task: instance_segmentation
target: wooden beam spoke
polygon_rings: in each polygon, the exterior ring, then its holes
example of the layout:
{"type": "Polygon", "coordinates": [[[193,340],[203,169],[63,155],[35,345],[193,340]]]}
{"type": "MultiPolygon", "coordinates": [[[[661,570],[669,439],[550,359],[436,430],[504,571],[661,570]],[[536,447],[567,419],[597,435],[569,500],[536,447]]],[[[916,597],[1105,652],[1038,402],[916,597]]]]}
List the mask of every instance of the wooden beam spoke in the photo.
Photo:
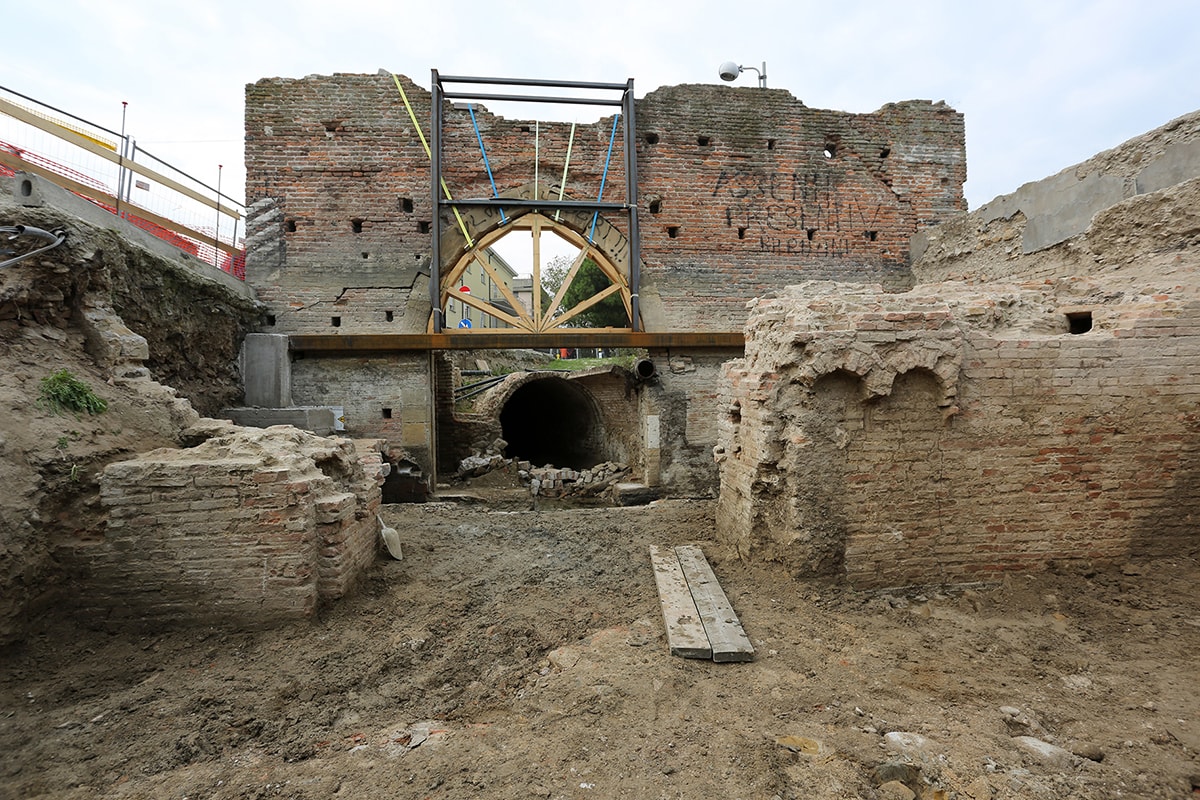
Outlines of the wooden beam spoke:
{"type": "Polygon", "coordinates": [[[534,312],[535,327],[540,328],[542,323],[543,315],[541,304],[541,276],[540,253],[541,215],[533,215],[531,232],[532,240],[532,284],[533,288],[531,302],[534,312]]]}
{"type": "Polygon", "coordinates": [[[570,268],[551,303],[547,314],[547,318],[552,318],[559,308],[564,297],[571,283],[574,279],[583,262],[586,258],[589,248],[585,247],[579,251],[570,268]]]}
{"type": "Polygon", "coordinates": [[[561,327],[563,324],[602,300],[607,297],[619,291],[620,286],[613,284],[577,305],[561,316],[550,320],[555,324],[538,330],[547,330],[554,327],[561,327]]]}
{"type": "Polygon", "coordinates": [[[517,314],[526,324],[527,329],[534,330],[534,324],[532,319],[508,286],[497,274],[493,267],[481,255],[477,249],[474,254],[476,260],[490,277],[495,285],[499,287],[501,292],[517,314]]]}
{"type": "Polygon", "coordinates": [[[506,322],[516,328],[531,331],[533,330],[526,322],[499,309],[488,302],[479,299],[469,294],[460,294],[460,301],[482,312],[493,316],[506,322]]]}

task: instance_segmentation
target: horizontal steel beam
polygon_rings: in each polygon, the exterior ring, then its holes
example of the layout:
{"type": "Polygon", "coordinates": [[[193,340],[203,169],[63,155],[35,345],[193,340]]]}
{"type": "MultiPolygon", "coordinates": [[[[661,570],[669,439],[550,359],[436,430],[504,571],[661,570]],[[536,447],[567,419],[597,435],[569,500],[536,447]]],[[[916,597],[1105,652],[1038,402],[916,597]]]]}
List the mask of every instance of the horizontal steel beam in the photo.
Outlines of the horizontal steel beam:
{"type": "Polygon", "coordinates": [[[487,85],[509,85],[588,89],[623,91],[628,88],[627,84],[562,80],[518,79],[490,77],[452,76],[439,74],[438,79],[441,83],[463,83],[487,85]]]}
{"type": "Polygon", "coordinates": [[[607,347],[660,349],[711,348],[728,349],[745,347],[743,332],[657,332],[566,330],[542,333],[525,333],[508,330],[463,332],[457,330],[438,333],[407,334],[289,334],[290,350],[297,353],[326,354],[359,354],[440,350],[607,347]]]}
{"type": "Polygon", "coordinates": [[[555,210],[559,209],[566,210],[571,209],[594,210],[625,210],[631,207],[628,203],[577,200],[529,199],[497,197],[495,198],[475,198],[448,200],[444,199],[439,200],[439,206],[497,206],[511,208],[543,208],[555,210]]]}
{"type": "Polygon", "coordinates": [[[566,104],[608,106],[620,106],[623,102],[619,99],[607,99],[560,96],[547,96],[483,93],[473,93],[451,92],[442,92],[443,99],[464,99],[490,101],[505,101],[566,104]]]}

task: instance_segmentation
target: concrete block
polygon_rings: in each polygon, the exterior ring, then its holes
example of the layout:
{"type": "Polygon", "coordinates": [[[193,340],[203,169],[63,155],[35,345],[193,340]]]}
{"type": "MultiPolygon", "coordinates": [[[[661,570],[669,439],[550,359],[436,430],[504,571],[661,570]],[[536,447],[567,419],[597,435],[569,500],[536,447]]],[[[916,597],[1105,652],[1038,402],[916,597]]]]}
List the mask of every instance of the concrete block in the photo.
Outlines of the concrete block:
{"type": "Polygon", "coordinates": [[[287,336],[280,334],[248,334],[244,340],[240,360],[240,365],[246,404],[251,407],[273,409],[282,409],[293,405],[291,393],[291,367],[287,336]]]}
{"type": "Polygon", "coordinates": [[[1139,195],[1171,187],[1200,175],[1200,140],[1172,145],[1166,148],[1161,156],[1142,169],[1136,177],[1136,190],[1139,195]]]}

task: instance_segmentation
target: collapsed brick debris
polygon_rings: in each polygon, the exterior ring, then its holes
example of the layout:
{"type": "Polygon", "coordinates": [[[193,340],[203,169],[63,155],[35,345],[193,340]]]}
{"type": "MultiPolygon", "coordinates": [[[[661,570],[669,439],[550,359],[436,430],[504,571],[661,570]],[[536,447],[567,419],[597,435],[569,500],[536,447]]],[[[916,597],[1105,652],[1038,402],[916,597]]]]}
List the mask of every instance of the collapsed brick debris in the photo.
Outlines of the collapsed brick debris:
{"type": "Polygon", "coordinates": [[[527,482],[532,496],[556,497],[575,496],[589,497],[596,496],[607,490],[628,473],[628,465],[611,462],[605,462],[586,469],[557,468],[552,465],[533,467],[527,462],[518,462],[518,474],[523,482],[527,482]]]}

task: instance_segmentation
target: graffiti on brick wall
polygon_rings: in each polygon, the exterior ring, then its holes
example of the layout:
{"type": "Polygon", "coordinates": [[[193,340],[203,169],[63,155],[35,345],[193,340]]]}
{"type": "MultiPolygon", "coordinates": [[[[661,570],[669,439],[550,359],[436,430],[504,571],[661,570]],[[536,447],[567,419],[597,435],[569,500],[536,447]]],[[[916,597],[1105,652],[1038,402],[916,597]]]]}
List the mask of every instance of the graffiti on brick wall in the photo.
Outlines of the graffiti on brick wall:
{"type": "Polygon", "coordinates": [[[840,187],[834,173],[821,171],[799,171],[787,172],[735,168],[721,170],[710,196],[731,201],[724,209],[726,225],[756,231],[760,252],[836,257],[862,253],[864,240],[872,240],[886,214],[885,205],[853,196],[840,187]]]}

